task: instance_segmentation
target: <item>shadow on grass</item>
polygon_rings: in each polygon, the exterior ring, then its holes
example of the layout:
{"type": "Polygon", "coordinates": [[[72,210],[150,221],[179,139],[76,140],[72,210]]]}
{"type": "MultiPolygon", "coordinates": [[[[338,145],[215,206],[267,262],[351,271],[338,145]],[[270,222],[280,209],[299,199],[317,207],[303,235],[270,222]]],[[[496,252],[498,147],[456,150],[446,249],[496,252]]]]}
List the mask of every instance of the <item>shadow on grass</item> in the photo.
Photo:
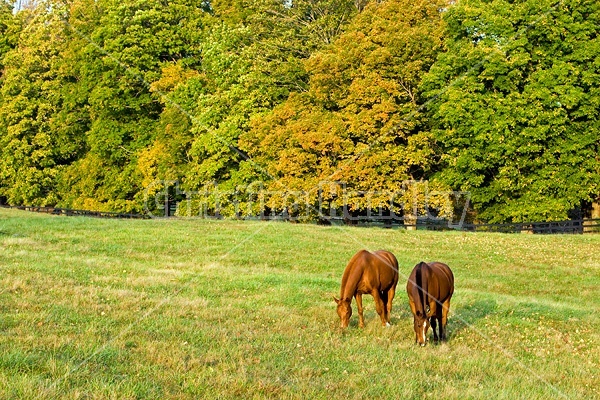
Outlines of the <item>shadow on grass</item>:
{"type": "Polygon", "coordinates": [[[448,336],[450,340],[454,336],[467,329],[472,325],[476,325],[478,321],[493,313],[497,310],[497,304],[495,300],[491,299],[481,299],[465,305],[461,306],[456,309],[452,309],[452,305],[450,308],[451,316],[448,325],[448,336]]]}
{"type": "MultiPolygon", "coordinates": [[[[472,325],[476,325],[479,320],[483,319],[488,315],[495,313],[498,307],[496,301],[492,299],[480,299],[456,308],[450,307],[450,319],[448,323],[448,337],[450,341],[454,336],[469,328],[472,325]]],[[[391,318],[391,324],[396,325],[409,324],[412,329],[413,316],[408,304],[400,301],[398,303],[394,302],[391,318]]],[[[379,325],[379,315],[375,312],[373,303],[366,304],[365,300],[363,301],[365,308],[364,314],[366,326],[374,322],[379,325]]],[[[350,328],[358,328],[358,314],[355,303],[353,303],[353,313],[349,325],[350,328]]],[[[339,321],[336,314],[336,324],[339,321]]],[[[432,334],[431,329],[428,334],[432,334]]]]}

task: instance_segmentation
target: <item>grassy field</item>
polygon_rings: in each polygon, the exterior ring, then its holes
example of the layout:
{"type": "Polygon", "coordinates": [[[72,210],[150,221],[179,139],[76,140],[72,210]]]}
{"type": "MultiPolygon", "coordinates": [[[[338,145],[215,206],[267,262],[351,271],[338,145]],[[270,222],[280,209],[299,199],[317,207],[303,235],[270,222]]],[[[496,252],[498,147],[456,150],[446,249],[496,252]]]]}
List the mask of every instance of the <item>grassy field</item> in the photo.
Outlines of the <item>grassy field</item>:
{"type": "Polygon", "coordinates": [[[387,230],[376,228],[344,228],[282,223],[191,220],[156,220],[136,221],[57,217],[0,209],[0,398],[133,399],[182,398],[372,398],[501,399],[596,398],[600,397],[600,235],[558,235],[552,236],[387,230]],[[381,327],[370,296],[365,297],[366,328],[358,329],[356,310],[349,328],[341,331],[332,296],[338,295],[341,276],[348,259],[361,248],[391,250],[399,260],[401,277],[389,328],[381,327]],[[456,290],[452,301],[448,344],[416,347],[405,288],[406,276],[420,260],[448,262],[456,277],[456,290]]]}

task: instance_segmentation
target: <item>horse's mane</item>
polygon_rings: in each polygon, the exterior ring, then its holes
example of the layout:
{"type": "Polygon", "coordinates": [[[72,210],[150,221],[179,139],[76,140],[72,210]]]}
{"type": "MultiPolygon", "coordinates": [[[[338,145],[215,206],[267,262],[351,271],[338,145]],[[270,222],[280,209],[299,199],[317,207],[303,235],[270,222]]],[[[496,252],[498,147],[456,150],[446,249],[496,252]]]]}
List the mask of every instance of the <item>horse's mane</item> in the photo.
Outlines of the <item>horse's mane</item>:
{"type": "Polygon", "coordinates": [[[419,303],[422,308],[423,317],[427,315],[427,308],[426,306],[427,302],[427,298],[428,284],[426,276],[424,281],[423,276],[423,269],[426,269],[428,266],[428,264],[422,261],[416,266],[415,278],[416,284],[419,296],[419,303]]]}

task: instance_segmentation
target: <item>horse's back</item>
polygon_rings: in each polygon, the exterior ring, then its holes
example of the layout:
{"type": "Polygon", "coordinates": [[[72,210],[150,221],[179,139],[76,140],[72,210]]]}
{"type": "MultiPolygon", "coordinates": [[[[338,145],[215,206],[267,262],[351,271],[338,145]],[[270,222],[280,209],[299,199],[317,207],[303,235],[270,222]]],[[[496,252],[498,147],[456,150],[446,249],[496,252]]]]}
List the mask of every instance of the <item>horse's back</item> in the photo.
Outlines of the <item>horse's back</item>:
{"type": "Polygon", "coordinates": [[[386,289],[397,284],[398,280],[398,263],[396,258],[391,252],[384,250],[379,250],[374,253],[376,260],[375,264],[379,274],[382,286],[386,286],[386,289]]]}
{"type": "Polygon", "coordinates": [[[369,292],[373,289],[382,290],[387,290],[396,285],[398,280],[398,266],[396,258],[392,253],[384,250],[379,250],[373,253],[366,250],[361,250],[353,256],[347,266],[345,273],[345,277],[349,280],[353,278],[357,279],[360,275],[358,289],[362,292],[369,292]]]}
{"type": "Polygon", "coordinates": [[[454,277],[452,272],[448,265],[440,262],[433,262],[429,263],[429,265],[435,272],[436,274],[446,280],[453,285],[454,281],[454,277]]]}
{"type": "Polygon", "coordinates": [[[449,266],[443,263],[439,262],[433,262],[428,264],[432,271],[432,273],[436,276],[438,283],[440,292],[442,296],[447,298],[451,297],[454,291],[454,276],[449,266]]]}
{"type": "Polygon", "coordinates": [[[398,262],[395,256],[391,252],[384,250],[378,250],[373,253],[375,257],[379,259],[384,265],[396,272],[396,275],[398,272],[398,262]]]}

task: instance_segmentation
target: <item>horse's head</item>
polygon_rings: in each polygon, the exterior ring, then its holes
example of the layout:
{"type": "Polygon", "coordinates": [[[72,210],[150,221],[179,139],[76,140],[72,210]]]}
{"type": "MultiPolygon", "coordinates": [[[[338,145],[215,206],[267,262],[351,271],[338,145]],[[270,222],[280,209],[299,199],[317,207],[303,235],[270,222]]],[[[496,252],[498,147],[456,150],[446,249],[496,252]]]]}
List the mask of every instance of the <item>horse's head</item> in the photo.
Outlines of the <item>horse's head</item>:
{"type": "Polygon", "coordinates": [[[426,334],[430,324],[426,314],[418,310],[414,316],[414,329],[416,336],[416,343],[422,346],[426,346],[426,334]]]}
{"type": "Polygon", "coordinates": [[[344,328],[348,327],[350,318],[352,314],[351,300],[338,299],[334,297],[334,300],[337,304],[337,312],[340,318],[341,322],[341,327],[344,328]]]}

